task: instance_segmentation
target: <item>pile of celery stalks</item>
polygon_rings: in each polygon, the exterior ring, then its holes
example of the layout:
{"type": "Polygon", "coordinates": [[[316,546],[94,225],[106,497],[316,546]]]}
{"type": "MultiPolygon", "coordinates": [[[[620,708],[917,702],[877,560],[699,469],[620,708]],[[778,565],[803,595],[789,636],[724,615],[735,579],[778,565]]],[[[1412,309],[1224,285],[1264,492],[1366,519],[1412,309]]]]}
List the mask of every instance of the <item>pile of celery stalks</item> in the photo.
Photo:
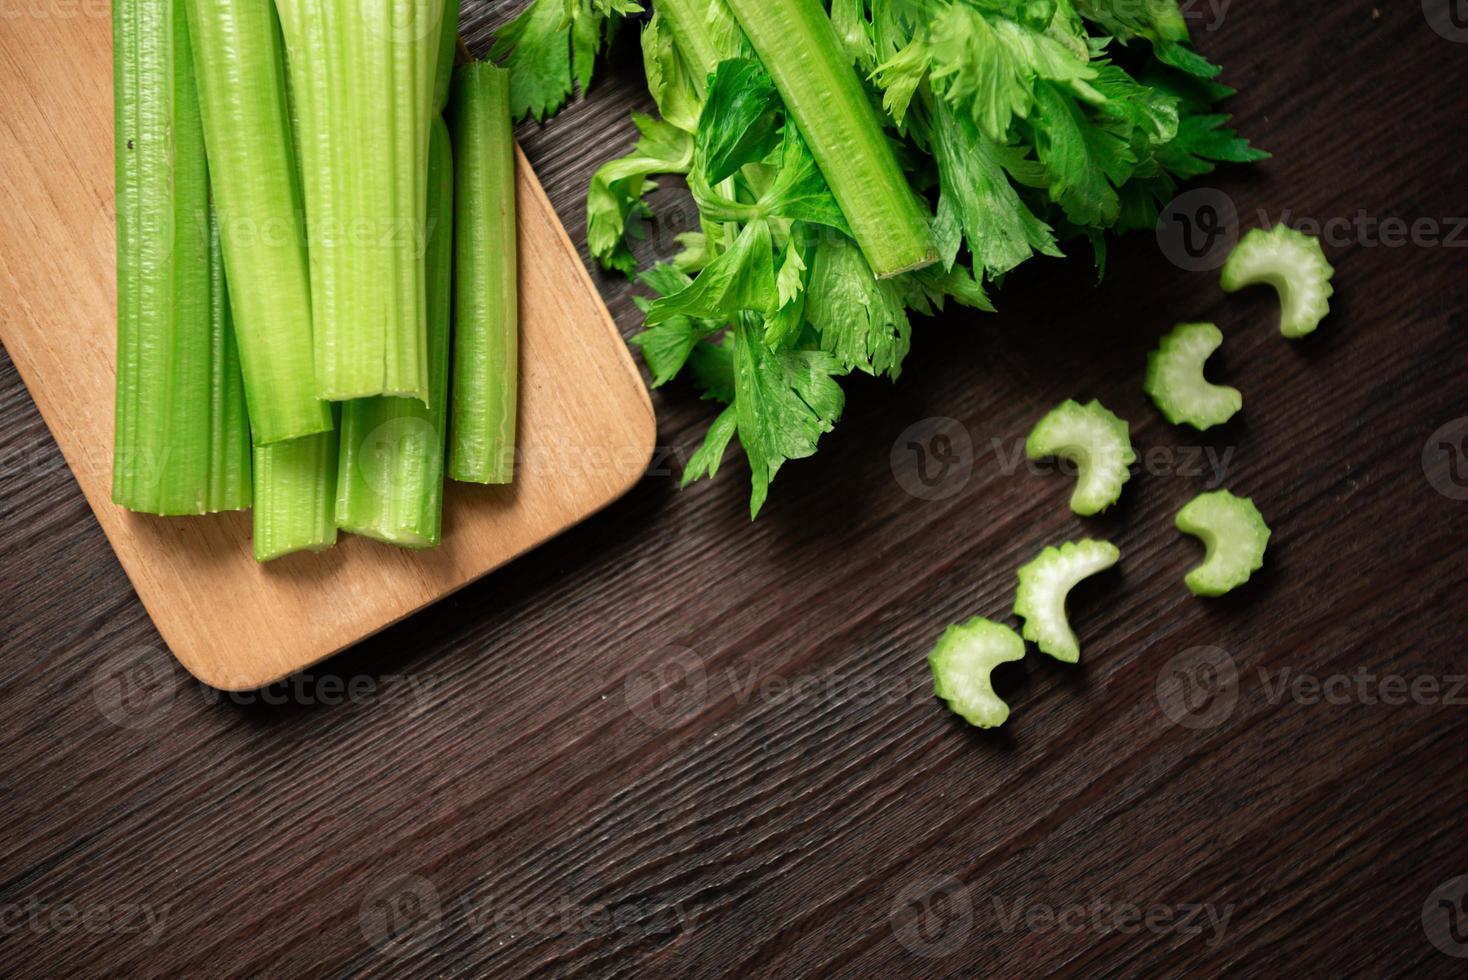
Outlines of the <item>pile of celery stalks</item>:
{"type": "Polygon", "coordinates": [[[458,5],[441,0],[114,0],[118,281],[118,340],[113,500],[133,511],[174,517],[253,508],[253,548],[257,561],[333,546],[339,529],[411,549],[440,543],[445,459],[449,479],[482,484],[508,484],[514,471],[518,363],[514,160],[507,73],[485,62],[454,67],[458,5]]]}

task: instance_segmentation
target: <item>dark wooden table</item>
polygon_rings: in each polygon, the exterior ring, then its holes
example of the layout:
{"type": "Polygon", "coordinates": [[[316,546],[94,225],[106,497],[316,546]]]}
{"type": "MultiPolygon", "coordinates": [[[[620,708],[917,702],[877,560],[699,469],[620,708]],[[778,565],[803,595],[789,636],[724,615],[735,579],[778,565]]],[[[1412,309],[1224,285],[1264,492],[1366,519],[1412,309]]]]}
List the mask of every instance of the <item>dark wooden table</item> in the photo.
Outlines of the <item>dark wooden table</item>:
{"type": "MultiPolygon", "coordinates": [[[[1237,124],[1276,158],[1205,182],[1234,203],[1243,223],[1315,220],[1331,233],[1338,310],[1315,338],[1293,345],[1279,338],[1268,293],[1225,297],[1212,274],[1181,270],[1149,234],[1115,244],[1110,279],[1097,290],[1085,259],[1034,264],[999,294],[1003,314],[921,323],[902,383],[852,382],[846,418],[815,460],[788,465],[762,518],[748,523],[744,462],[682,493],[670,474],[699,441],[711,411],[680,383],[656,395],[663,453],[653,473],[613,509],[488,579],[292,683],[243,699],[205,691],[174,668],[7,359],[0,359],[0,732],[0,971],[28,974],[828,976],[1127,974],[1461,975],[1468,950],[1468,809],[1464,543],[1468,541],[1467,45],[1444,11],[1434,32],[1418,3],[1236,4],[1218,26],[1198,2],[1198,42],[1238,86],[1237,124]],[[943,625],[975,614],[1008,619],[1016,568],[1045,544],[1103,534],[1123,549],[1122,569],[1082,588],[1072,604],[1086,663],[1070,669],[1033,653],[998,679],[1014,715],[1001,734],[970,732],[931,697],[924,657],[943,625]],[[1130,420],[1143,461],[1119,511],[1095,522],[1069,516],[1065,476],[1030,472],[1013,455],[1035,418],[1065,397],[1098,397],[1130,420]],[[1163,329],[1182,319],[1214,319],[1229,337],[1216,373],[1246,392],[1245,418],[1203,441],[1163,424],[1139,388],[1145,355],[1163,329]],[[1180,581],[1199,551],[1170,526],[1177,507],[1218,479],[1256,500],[1276,530],[1267,571],[1222,602],[1191,599],[1180,581]],[[927,488],[907,443],[950,434],[960,463],[927,488]],[[119,703],[115,679],[123,669],[152,678],[152,700],[119,703]]],[[[627,110],[646,105],[633,37],[587,99],[522,138],[574,238],[590,168],[632,140],[627,110]]],[[[508,7],[469,3],[465,31],[476,51],[508,7]]],[[[599,279],[625,333],[639,325],[625,282],[599,279]]]]}

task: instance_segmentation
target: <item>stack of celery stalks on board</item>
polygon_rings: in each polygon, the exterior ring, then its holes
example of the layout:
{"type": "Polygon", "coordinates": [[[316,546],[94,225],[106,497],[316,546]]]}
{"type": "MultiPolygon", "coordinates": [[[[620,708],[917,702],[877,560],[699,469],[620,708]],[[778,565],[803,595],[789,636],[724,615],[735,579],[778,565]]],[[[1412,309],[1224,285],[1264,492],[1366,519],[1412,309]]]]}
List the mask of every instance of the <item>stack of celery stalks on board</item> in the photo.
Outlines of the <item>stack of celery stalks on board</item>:
{"type": "Polygon", "coordinates": [[[339,529],[409,548],[435,547],[440,541],[444,474],[467,483],[509,483],[513,474],[518,357],[513,153],[507,72],[481,62],[454,69],[458,0],[116,0],[113,12],[119,305],[114,500],[132,511],[185,516],[253,507],[253,548],[258,561],[334,545],[339,529]]]}
{"type": "Polygon", "coordinates": [[[650,0],[648,12],[635,0],[535,0],[501,34],[494,53],[511,70],[514,113],[544,118],[590,81],[596,57],[621,20],[647,12],[641,35],[647,83],[660,117],[633,116],[641,137],[632,153],[605,165],[590,183],[587,232],[590,250],[605,267],[637,275],[632,246],[650,213],[644,199],[657,175],[682,174],[700,211],[700,229],[684,237],[682,254],[642,272],[641,281],[658,295],[645,303],[646,329],[636,339],[658,385],[687,370],[708,398],[725,404],[683,478],[711,477],[736,436],[750,464],[754,514],[784,461],[811,456],[844,407],[839,378],[854,371],[897,378],[911,342],[911,313],[926,315],[950,302],[990,311],[989,286],[1036,255],[1057,256],[1072,243],[1088,243],[1104,273],[1107,232],[1153,228],[1180,181],[1264,156],[1230,131],[1214,107],[1232,92],[1215,81],[1221,70],[1191,48],[1186,20],[1173,0],[650,0]]]}

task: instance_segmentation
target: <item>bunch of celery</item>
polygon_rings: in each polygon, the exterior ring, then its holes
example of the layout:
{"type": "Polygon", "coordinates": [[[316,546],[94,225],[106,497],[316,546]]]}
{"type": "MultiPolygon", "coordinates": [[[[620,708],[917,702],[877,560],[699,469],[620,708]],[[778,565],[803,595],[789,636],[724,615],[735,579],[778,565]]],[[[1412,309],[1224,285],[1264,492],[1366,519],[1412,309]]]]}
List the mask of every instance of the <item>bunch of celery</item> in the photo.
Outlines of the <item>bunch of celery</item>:
{"type": "MultiPolygon", "coordinates": [[[[1226,163],[1265,157],[1229,130],[1213,106],[1232,92],[1214,81],[1220,70],[1191,48],[1187,23],[1173,0],[656,0],[641,30],[645,72],[660,117],[634,116],[641,137],[632,153],[605,165],[590,183],[587,228],[590,251],[607,268],[637,273],[632,249],[650,212],[644,200],[658,174],[683,175],[700,212],[701,230],[682,236],[683,252],[641,274],[657,296],[645,302],[646,330],[635,338],[658,385],[687,370],[709,397],[727,404],[684,473],[685,482],[713,473],[736,435],[750,463],[753,515],[783,462],[812,455],[844,407],[839,378],[853,371],[897,378],[911,342],[910,313],[928,314],[950,301],[988,311],[987,286],[1036,255],[1060,256],[1064,242],[1086,240],[1104,273],[1106,232],[1151,228],[1179,183],[1226,163]]],[[[627,0],[536,0],[501,33],[497,49],[509,61],[516,112],[542,117],[560,108],[576,81],[585,86],[604,38],[639,7],[627,0]]]]}
{"type": "Polygon", "coordinates": [[[440,543],[451,380],[457,437],[494,465],[466,460],[450,475],[472,482],[508,482],[512,477],[517,383],[513,158],[506,75],[491,65],[467,66],[453,106],[464,169],[455,185],[454,151],[446,122],[455,50],[458,5],[440,0],[276,0],[119,0],[115,6],[119,281],[119,357],[114,499],[132,510],[168,515],[254,507],[254,552],[259,561],[334,545],[339,529],[415,549],[440,543]],[[462,291],[456,327],[450,324],[454,278],[462,291]],[[477,245],[454,252],[456,209],[461,239],[477,245]],[[451,334],[457,332],[460,367],[453,370],[451,334]]]}

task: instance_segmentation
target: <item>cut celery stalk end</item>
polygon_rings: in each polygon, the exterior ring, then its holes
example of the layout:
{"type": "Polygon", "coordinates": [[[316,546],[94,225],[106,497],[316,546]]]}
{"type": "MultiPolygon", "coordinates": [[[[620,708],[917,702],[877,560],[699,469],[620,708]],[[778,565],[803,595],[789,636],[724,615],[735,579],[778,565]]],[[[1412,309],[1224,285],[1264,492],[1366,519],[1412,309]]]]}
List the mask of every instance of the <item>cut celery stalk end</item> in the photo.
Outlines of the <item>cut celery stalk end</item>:
{"type": "Polygon", "coordinates": [[[453,227],[453,169],[449,135],[442,118],[435,118],[430,130],[426,271],[429,332],[430,404],[407,398],[377,397],[343,404],[335,523],[343,530],[406,548],[431,548],[440,544],[447,415],[453,227]]]}
{"type": "Polygon", "coordinates": [[[1085,579],[1114,566],[1120,558],[1120,551],[1109,542],[1084,540],[1047,548],[1038,556],[1020,569],[1015,613],[1024,620],[1023,637],[1036,644],[1041,651],[1065,663],[1078,663],[1080,656],[1079,641],[1069,622],[1066,610],[1066,599],[1073,588],[1085,579]]]}
{"type": "Polygon", "coordinates": [[[508,484],[514,474],[519,362],[515,156],[510,119],[509,72],[481,61],[456,69],[451,105],[455,182],[454,341],[449,476],[457,481],[485,484],[508,484]]]}
{"type": "Polygon", "coordinates": [[[265,563],[298,552],[317,552],[327,550],[336,543],[337,533],[334,511],[339,440],[337,429],[295,440],[254,447],[254,473],[255,479],[252,541],[256,562],[265,563]]]}
{"type": "Polygon", "coordinates": [[[273,4],[220,0],[186,0],[210,175],[220,222],[223,254],[254,442],[261,446],[325,431],[333,427],[330,408],[317,398],[313,367],[311,298],[300,197],[285,90],[283,54],[273,4]]]}
{"type": "Polygon", "coordinates": [[[957,714],[976,727],[990,729],[1004,724],[1010,713],[1009,706],[994,693],[991,674],[1000,663],[1020,661],[1025,653],[1024,641],[1012,629],[983,618],[975,618],[946,629],[928,658],[933,677],[935,694],[957,714]]]}
{"type": "Polygon", "coordinates": [[[1206,597],[1221,596],[1244,584],[1262,567],[1271,531],[1255,504],[1250,499],[1236,496],[1225,490],[1200,495],[1180,510],[1176,517],[1178,531],[1202,539],[1206,549],[1205,561],[1186,576],[1186,584],[1194,595],[1206,597]]]}
{"type": "Polygon", "coordinates": [[[338,401],[386,394],[427,400],[429,393],[425,286],[423,276],[425,174],[429,120],[434,115],[439,56],[444,43],[444,0],[382,0],[364,5],[352,0],[278,0],[300,128],[301,173],[310,247],[316,384],[321,398],[338,401]]]}
{"type": "Polygon", "coordinates": [[[728,0],[728,4],[793,116],[867,260],[880,279],[931,266],[939,257],[928,214],[905,177],[860,79],[843,50],[823,4],[817,0],[728,0]]]}
{"type": "Polygon", "coordinates": [[[1242,409],[1243,397],[1236,388],[1211,384],[1204,376],[1205,363],[1222,344],[1224,336],[1214,324],[1192,323],[1178,325],[1149,356],[1144,389],[1166,419],[1174,425],[1186,424],[1201,431],[1226,423],[1242,409]]]}
{"type": "Polygon", "coordinates": [[[1299,338],[1314,332],[1330,310],[1329,300],[1334,294],[1332,279],[1335,270],[1326,258],[1319,240],[1282,224],[1271,230],[1253,229],[1238,244],[1223,267],[1221,283],[1224,291],[1232,293],[1252,285],[1267,284],[1274,287],[1279,294],[1282,306],[1281,331],[1286,338],[1299,338]]]}
{"type": "Polygon", "coordinates": [[[1095,400],[1083,405],[1071,400],[1063,403],[1042,418],[1028,437],[1026,451],[1028,458],[1034,460],[1056,457],[1068,460],[1078,468],[1078,481],[1070,502],[1071,509],[1078,515],[1091,516],[1100,513],[1119,501],[1123,486],[1130,477],[1130,466],[1137,460],[1129,435],[1129,425],[1095,400]]]}
{"type": "Polygon", "coordinates": [[[168,516],[202,514],[247,508],[250,503],[248,435],[239,365],[230,328],[217,245],[217,226],[212,219],[204,141],[187,20],[181,0],[119,0],[113,11],[117,197],[118,345],[112,498],[130,510],[168,516]]]}

